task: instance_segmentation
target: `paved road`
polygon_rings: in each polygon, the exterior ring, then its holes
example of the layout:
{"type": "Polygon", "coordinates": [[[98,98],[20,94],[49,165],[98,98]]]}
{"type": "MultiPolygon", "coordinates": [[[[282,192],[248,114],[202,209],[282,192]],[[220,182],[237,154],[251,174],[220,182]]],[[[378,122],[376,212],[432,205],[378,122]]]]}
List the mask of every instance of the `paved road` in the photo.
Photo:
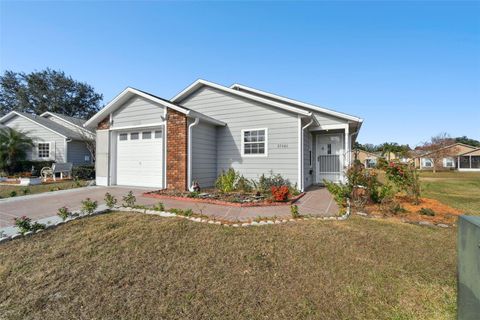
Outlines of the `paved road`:
{"type": "Polygon", "coordinates": [[[146,205],[158,202],[158,200],[142,197],[141,194],[152,189],[133,187],[106,187],[94,186],[75,189],[57,191],[12,198],[0,199],[0,228],[10,226],[14,224],[14,218],[25,215],[35,220],[48,217],[55,216],[59,207],[67,206],[72,212],[81,208],[81,201],[87,198],[97,201],[103,205],[105,193],[108,192],[116,197],[121,204],[121,198],[131,190],[137,198],[137,203],[146,205]]]}

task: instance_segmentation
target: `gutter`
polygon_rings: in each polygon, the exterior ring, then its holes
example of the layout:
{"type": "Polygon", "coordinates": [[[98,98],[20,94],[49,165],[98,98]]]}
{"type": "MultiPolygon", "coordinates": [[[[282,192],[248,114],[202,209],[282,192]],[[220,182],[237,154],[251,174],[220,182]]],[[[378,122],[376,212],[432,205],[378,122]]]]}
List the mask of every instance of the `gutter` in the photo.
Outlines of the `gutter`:
{"type": "Polygon", "coordinates": [[[192,128],[198,124],[201,118],[197,117],[194,122],[189,125],[188,128],[188,148],[187,163],[188,161],[187,168],[187,184],[188,190],[192,192],[193,191],[192,182],[192,128]]]}
{"type": "Polygon", "coordinates": [[[300,153],[299,157],[300,161],[300,170],[301,176],[299,181],[300,191],[304,192],[304,173],[305,169],[304,168],[304,130],[310,126],[314,123],[314,118],[312,118],[312,119],[308,124],[301,128],[300,137],[300,153]]]}

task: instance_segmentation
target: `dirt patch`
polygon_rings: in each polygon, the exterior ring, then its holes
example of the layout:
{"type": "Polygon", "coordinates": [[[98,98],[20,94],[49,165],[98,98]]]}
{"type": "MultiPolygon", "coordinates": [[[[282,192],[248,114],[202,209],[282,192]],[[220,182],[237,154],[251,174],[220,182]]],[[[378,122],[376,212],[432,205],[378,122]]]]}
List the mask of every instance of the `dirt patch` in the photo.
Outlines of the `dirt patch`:
{"type": "Polygon", "coordinates": [[[437,200],[428,198],[421,198],[419,205],[414,205],[408,198],[400,196],[395,198],[396,202],[398,202],[405,211],[395,214],[391,213],[387,213],[377,204],[370,204],[365,207],[365,211],[372,216],[389,218],[401,220],[405,222],[416,222],[425,221],[430,222],[433,224],[443,224],[452,225],[456,223],[457,217],[463,213],[462,211],[451,207],[437,200]],[[421,214],[421,209],[429,209],[433,211],[433,216],[421,214]]]}

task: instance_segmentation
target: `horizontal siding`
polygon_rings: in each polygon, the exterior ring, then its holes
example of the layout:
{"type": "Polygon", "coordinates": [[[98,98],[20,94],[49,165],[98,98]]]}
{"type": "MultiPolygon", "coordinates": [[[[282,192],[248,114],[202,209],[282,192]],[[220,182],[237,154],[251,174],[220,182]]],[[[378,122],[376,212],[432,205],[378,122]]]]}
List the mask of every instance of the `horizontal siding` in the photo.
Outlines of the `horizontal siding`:
{"type": "Polygon", "coordinates": [[[129,100],[121,107],[114,112],[112,116],[113,118],[113,128],[117,127],[132,126],[147,124],[159,123],[163,121],[162,118],[164,114],[164,108],[160,105],[147,100],[141,97],[134,97],[129,100]]]}
{"type": "Polygon", "coordinates": [[[81,141],[70,141],[72,142],[68,142],[67,150],[68,158],[68,162],[70,162],[76,165],[92,164],[92,159],[91,154],[86,146],[85,142],[81,141]],[[90,161],[85,161],[85,156],[88,156],[90,159],[90,161]]]}
{"type": "Polygon", "coordinates": [[[202,188],[207,187],[211,187],[214,185],[217,175],[217,163],[216,158],[217,154],[216,133],[216,127],[205,123],[200,122],[200,123],[192,128],[192,179],[197,180],[202,188]]]}
{"type": "MultiPolygon", "coordinates": [[[[15,116],[3,124],[18,131],[22,131],[35,142],[51,142],[51,147],[55,149],[54,156],[52,151],[52,156],[51,160],[58,162],[65,162],[64,152],[65,154],[65,139],[61,136],[29,120],[19,116],[15,116]]],[[[40,160],[35,157],[36,153],[34,150],[30,150],[27,154],[27,160],[40,160]]]]}
{"type": "Polygon", "coordinates": [[[347,120],[339,118],[333,116],[318,112],[313,112],[314,115],[317,121],[319,122],[320,126],[328,125],[332,125],[345,124],[348,122],[347,120]]]}
{"type": "Polygon", "coordinates": [[[297,183],[298,173],[298,120],[295,114],[221,91],[213,88],[203,87],[181,102],[185,106],[226,123],[227,127],[217,127],[217,175],[231,167],[250,179],[257,179],[263,174],[267,174],[271,171],[278,173],[287,178],[293,183],[297,183]],[[241,129],[255,129],[257,128],[268,128],[268,157],[241,157],[241,129]],[[278,144],[286,144],[287,148],[280,148],[278,144]]]}

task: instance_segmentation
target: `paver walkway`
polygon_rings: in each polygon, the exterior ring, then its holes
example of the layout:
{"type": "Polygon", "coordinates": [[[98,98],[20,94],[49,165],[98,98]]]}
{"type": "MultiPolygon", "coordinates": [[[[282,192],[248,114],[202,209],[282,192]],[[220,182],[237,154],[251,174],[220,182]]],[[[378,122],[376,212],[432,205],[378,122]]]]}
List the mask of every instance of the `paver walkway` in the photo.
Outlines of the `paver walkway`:
{"type": "MultiPolygon", "coordinates": [[[[121,198],[131,190],[137,198],[137,204],[149,206],[159,202],[163,202],[167,210],[172,208],[185,209],[191,209],[195,212],[231,221],[244,221],[260,217],[283,217],[290,216],[290,206],[262,207],[236,207],[172,200],[158,199],[143,197],[142,193],[153,189],[133,187],[104,187],[96,186],[76,189],[58,191],[6,199],[0,199],[0,228],[13,225],[13,218],[25,215],[34,220],[55,216],[59,207],[67,206],[72,211],[81,209],[81,201],[88,197],[102,204],[105,193],[109,192],[118,199],[120,205],[122,201],[121,198]]],[[[325,188],[313,187],[297,203],[300,213],[319,216],[333,216],[338,214],[338,207],[330,194],[325,188]]]]}

